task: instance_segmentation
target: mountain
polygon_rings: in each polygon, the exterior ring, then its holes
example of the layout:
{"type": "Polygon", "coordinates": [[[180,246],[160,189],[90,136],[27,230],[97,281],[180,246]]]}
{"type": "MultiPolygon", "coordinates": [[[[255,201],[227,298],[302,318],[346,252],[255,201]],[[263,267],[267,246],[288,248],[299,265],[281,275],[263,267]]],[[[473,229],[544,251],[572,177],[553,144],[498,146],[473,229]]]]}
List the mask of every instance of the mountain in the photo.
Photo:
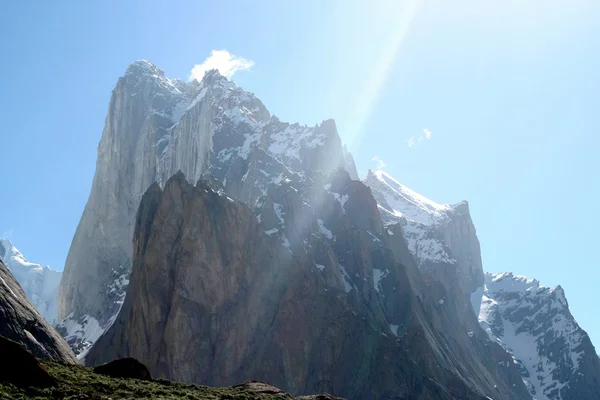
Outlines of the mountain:
{"type": "Polygon", "coordinates": [[[533,397],[538,400],[563,400],[580,399],[593,400],[600,399],[600,361],[587,333],[579,326],[571,314],[563,289],[559,286],[552,288],[541,286],[537,280],[506,273],[494,274],[486,273],[484,285],[473,294],[473,306],[478,315],[482,327],[488,334],[492,340],[500,344],[511,353],[513,359],[521,368],[523,379],[533,397]]]}
{"type": "Polygon", "coordinates": [[[383,171],[369,171],[364,183],[371,188],[385,224],[400,224],[409,249],[422,271],[444,283],[448,283],[448,273],[456,273],[461,277],[455,282],[463,287],[463,292],[469,294],[483,284],[484,279],[479,242],[469,211],[468,203],[464,201],[454,205],[440,205],[411,190],[383,171]]]}
{"type": "Polygon", "coordinates": [[[17,281],[8,269],[2,260],[0,260],[0,335],[23,345],[37,357],[72,363],[76,362],[75,357],[64,340],[60,336],[42,317],[36,310],[17,281]]]}
{"type": "MultiPolygon", "coordinates": [[[[385,225],[400,223],[410,251],[423,273],[443,283],[452,286],[450,274],[457,268],[458,286],[462,284],[465,293],[471,293],[472,306],[483,328],[493,341],[503,346],[513,356],[513,362],[518,364],[529,392],[537,400],[597,399],[600,395],[600,379],[597,356],[588,336],[578,325],[570,313],[564,293],[560,286],[553,289],[541,287],[538,281],[516,276],[510,273],[498,274],[483,273],[479,245],[475,229],[469,214],[468,203],[462,202],[455,205],[440,205],[411,190],[383,171],[369,171],[364,181],[372,190],[385,225]]],[[[464,302],[458,317],[469,319],[464,302]]]]}
{"type": "MultiPolygon", "coordinates": [[[[62,321],[61,330],[76,351],[84,351],[114,320],[123,302],[132,261],[132,240],[136,213],[142,194],[155,181],[162,185],[180,169],[193,182],[206,173],[210,173],[224,188],[231,197],[255,206],[271,182],[298,181],[339,166],[354,166],[352,156],[342,147],[334,122],[330,120],[313,127],[285,123],[274,117],[254,95],[244,91],[213,70],[208,72],[202,81],[184,82],[167,78],[163,71],[146,61],[137,61],[129,66],[124,76],[119,79],[111,97],[104,130],[98,149],[97,165],[91,192],[68,254],[58,297],[58,316],[62,321]]],[[[357,177],[355,168],[350,174],[357,177]]]]}
{"type": "Polygon", "coordinates": [[[153,374],[179,380],[220,385],[262,377],[293,393],[325,391],[355,399],[382,398],[531,399],[509,354],[482,330],[471,308],[470,293],[483,283],[478,243],[466,203],[440,211],[439,223],[429,224],[447,247],[449,260],[426,262],[411,255],[402,218],[387,220],[370,187],[359,181],[352,157],[342,144],[332,119],[312,127],[286,123],[271,115],[261,101],[212,70],[200,82],[172,80],[147,60],[132,63],[113,91],[98,152],[97,166],[90,196],[72,243],[58,295],[58,311],[63,335],[89,365],[114,357],[132,355],[147,364],[153,374]]]}
{"type": "Polygon", "coordinates": [[[25,258],[13,244],[10,240],[4,239],[0,239],[0,257],[23,289],[27,297],[45,320],[52,324],[57,323],[57,299],[58,289],[62,275],[61,272],[53,270],[46,266],[29,262],[25,258]]]}

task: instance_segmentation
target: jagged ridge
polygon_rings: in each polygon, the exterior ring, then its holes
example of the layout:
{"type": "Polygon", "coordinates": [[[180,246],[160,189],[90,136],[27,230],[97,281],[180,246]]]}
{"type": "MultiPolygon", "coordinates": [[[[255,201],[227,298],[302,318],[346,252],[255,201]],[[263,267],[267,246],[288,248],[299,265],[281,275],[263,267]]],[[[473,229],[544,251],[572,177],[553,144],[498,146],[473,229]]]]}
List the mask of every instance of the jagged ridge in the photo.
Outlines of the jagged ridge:
{"type": "Polygon", "coordinates": [[[487,274],[483,287],[473,294],[473,306],[478,315],[482,327],[488,334],[492,340],[500,344],[512,354],[515,363],[520,365],[524,381],[535,399],[541,400],[600,399],[600,364],[594,348],[587,334],[577,323],[570,312],[564,291],[559,285],[553,288],[541,286],[537,280],[515,275],[511,273],[487,274]]]}
{"type": "MultiPolygon", "coordinates": [[[[482,391],[488,390],[496,399],[509,398],[501,382],[460,356],[459,349],[444,344],[438,327],[431,326],[428,318],[439,319],[450,311],[441,307],[437,297],[426,295],[418,301],[414,291],[424,292],[417,269],[397,264],[392,250],[395,238],[384,234],[375,203],[367,187],[341,173],[332,175],[330,182],[290,191],[272,186],[269,194],[279,202],[283,224],[295,226],[293,219],[302,203],[296,197],[316,191],[322,200],[321,209],[314,209],[316,219],[330,217],[320,224],[314,222],[307,235],[297,237],[288,231],[289,243],[281,242],[254,214],[263,215],[274,206],[267,201],[260,210],[254,211],[216,191],[205,180],[190,186],[179,173],[168,181],[164,191],[154,184],[145,195],[139,209],[134,239],[135,253],[131,282],[124,306],[116,324],[95,344],[85,362],[94,365],[116,357],[134,357],[144,362],[155,375],[177,380],[220,386],[247,379],[265,379],[293,393],[324,391],[354,399],[389,398],[483,399],[482,391]],[[321,232],[324,225],[331,234],[321,232]]],[[[464,343],[483,348],[484,344],[463,332],[464,343]]]]}

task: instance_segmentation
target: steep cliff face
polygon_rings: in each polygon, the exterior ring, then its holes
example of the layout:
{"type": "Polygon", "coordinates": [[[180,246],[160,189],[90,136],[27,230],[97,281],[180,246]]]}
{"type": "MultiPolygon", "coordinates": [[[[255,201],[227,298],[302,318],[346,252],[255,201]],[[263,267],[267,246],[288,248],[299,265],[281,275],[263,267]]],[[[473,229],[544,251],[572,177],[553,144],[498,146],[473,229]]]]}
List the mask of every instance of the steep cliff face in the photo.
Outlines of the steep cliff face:
{"type": "Polygon", "coordinates": [[[353,175],[357,173],[351,155],[344,151],[332,120],[313,127],[285,123],[272,116],[256,96],[242,90],[214,71],[209,71],[201,82],[195,81],[188,83],[167,78],[161,70],[146,61],[137,61],[130,66],[113,91],[98,153],[97,165],[91,192],[68,255],[58,297],[58,316],[62,319],[61,330],[77,351],[84,351],[114,319],[123,302],[132,260],[131,243],[136,213],[142,194],[155,181],[161,185],[179,169],[194,182],[207,173],[211,174],[231,197],[254,207],[266,196],[269,185],[290,181],[299,182],[347,165],[353,175]]]}
{"type": "Polygon", "coordinates": [[[463,202],[453,205],[440,205],[409,189],[384,172],[370,170],[363,183],[371,188],[379,206],[383,220],[387,224],[399,223],[402,227],[409,249],[423,272],[449,286],[458,284],[462,285],[464,294],[469,294],[483,284],[484,277],[479,242],[469,211],[468,202],[463,202]],[[456,269],[459,278],[455,283],[452,278],[456,269]]]}
{"type": "Polygon", "coordinates": [[[43,316],[45,320],[52,324],[57,323],[57,308],[56,301],[62,272],[53,270],[46,266],[29,262],[10,240],[4,239],[0,239],[0,260],[3,260],[5,264],[22,288],[30,302],[34,305],[35,309],[43,316]]]}
{"type": "Polygon", "coordinates": [[[27,298],[24,291],[2,261],[0,259],[0,335],[23,345],[37,357],[72,363],[77,362],[67,343],[60,336],[42,317],[27,298]]]}
{"type": "Polygon", "coordinates": [[[600,361],[587,333],[579,326],[569,311],[568,305],[563,289],[559,286],[551,288],[541,286],[537,280],[515,275],[511,273],[491,274],[487,273],[484,286],[473,294],[473,307],[479,315],[479,321],[492,340],[502,345],[512,355],[514,362],[520,366],[523,380],[534,398],[540,400],[600,399],[600,361]]]}
{"type": "Polygon", "coordinates": [[[350,180],[348,172],[339,170],[320,179],[271,183],[254,210],[228,197],[220,188],[201,179],[196,186],[188,184],[180,173],[168,181],[163,192],[157,183],[147,191],[138,210],[134,241],[134,263],[125,303],[117,320],[86,356],[86,363],[94,365],[116,357],[134,356],[148,366],[154,376],[219,386],[250,379],[266,380],[293,393],[328,392],[352,399],[392,398],[421,399],[503,399],[530,398],[521,383],[510,388],[508,375],[520,376],[507,354],[477,327],[457,326],[454,316],[456,306],[443,285],[423,280],[396,225],[384,230],[375,199],[361,182],[350,180]]]}
{"type": "Polygon", "coordinates": [[[158,176],[158,162],[163,150],[161,139],[165,136],[180,111],[178,100],[185,95],[162,72],[150,64],[134,63],[128,69],[124,77],[120,78],[112,94],[104,129],[98,149],[96,171],[90,195],[74,237],[68,254],[58,296],[58,315],[60,319],[67,318],[61,326],[61,331],[76,350],[81,351],[97,338],[104,328],[111,323],[122,304],[127,278],[130,268],[132,234],[135,214],[142,194],[158,176]]]}

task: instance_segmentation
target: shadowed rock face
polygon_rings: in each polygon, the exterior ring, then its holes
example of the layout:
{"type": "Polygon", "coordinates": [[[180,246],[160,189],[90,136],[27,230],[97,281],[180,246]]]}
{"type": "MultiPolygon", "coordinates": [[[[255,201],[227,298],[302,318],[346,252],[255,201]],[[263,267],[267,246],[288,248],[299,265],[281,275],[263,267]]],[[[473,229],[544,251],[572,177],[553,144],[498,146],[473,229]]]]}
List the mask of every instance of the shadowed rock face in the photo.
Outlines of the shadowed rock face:
{"type": "Polygon", "coordinates": [[[163,190],[155,184],[144,195],[138,213],[134,238],[134,263],[125,304],[113,326],[100,338],[85,360],[92,366],[120,357],[134,357],[148,366],[153,376],[223,387],[254,379],[268,382],[294,394],[327,392],[351,399],[395,398],[416,399],[484,399],[486,394],[495,399],[530,398],[514,393],[496,367],[507,354],[484,335],[469,338],[465,327],[453,328],[451,300],[443,307],[438,301],[448,293],[442,284],[424,282],[400,235],[385,234],[371,191],[342,171],[330,176],[328,183],[317,182],[293,189],[285,186],[269,188],[267,199],[255,211],[218,193],[204,180],[193,187],[179,174],[170,179],[163,190]],[[465,329],[459,337],[455,329],[465,329]],[[306,206],[319,202],[319,208],[306,206]],[[271,219],[268,210],[276,211],[271,219]],[[405,258],[406,266],[397,261],[405,258]]]}
{"type": "Polygon", "coordinates": [[[2,357],[0,364],[0,382],[7,382],[19,387],[35,387],[42,388],[54,386],[56,382],[40,364],[34,356],[24,347],[17,343],[0,335],[0,353],[2,357]]]}
{"type": "MultiPolygon", "coordinates": [[[[0,259],[0,335],[11,340],[21,344],[37,357],[74,363],[76,359],[66,343],[60,336],[43,318],[35,309],[16,280],[0,259]]],[[[4,360],[5,353],[0,352],[4,360]]]]}

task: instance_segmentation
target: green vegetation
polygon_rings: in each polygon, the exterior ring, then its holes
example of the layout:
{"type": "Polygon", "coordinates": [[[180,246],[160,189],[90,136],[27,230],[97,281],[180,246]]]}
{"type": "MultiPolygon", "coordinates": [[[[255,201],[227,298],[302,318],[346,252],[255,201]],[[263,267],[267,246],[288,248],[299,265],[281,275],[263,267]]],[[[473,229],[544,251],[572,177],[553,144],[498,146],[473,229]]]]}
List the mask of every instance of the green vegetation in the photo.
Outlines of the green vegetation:
{"type": "Polygon", "coordinates": [[[55,388],[41,389],[35,388],[21,389],[9,384],[0,383],[0,400],[17,399],[63,399],[78,400],[91,399],[95,400],[136,399],[178,399],[201,400],[292,400],[292,396],[285,394],[267,394],[251,392],[240,388],[213,388],[202,386],[182,384],[164,380],[143,381],[141,380],[112,378],[94,373],[92,369],[77,365],[68,365],[61,363],[49,361],[39,361],[60,383],[55,388]]]}

